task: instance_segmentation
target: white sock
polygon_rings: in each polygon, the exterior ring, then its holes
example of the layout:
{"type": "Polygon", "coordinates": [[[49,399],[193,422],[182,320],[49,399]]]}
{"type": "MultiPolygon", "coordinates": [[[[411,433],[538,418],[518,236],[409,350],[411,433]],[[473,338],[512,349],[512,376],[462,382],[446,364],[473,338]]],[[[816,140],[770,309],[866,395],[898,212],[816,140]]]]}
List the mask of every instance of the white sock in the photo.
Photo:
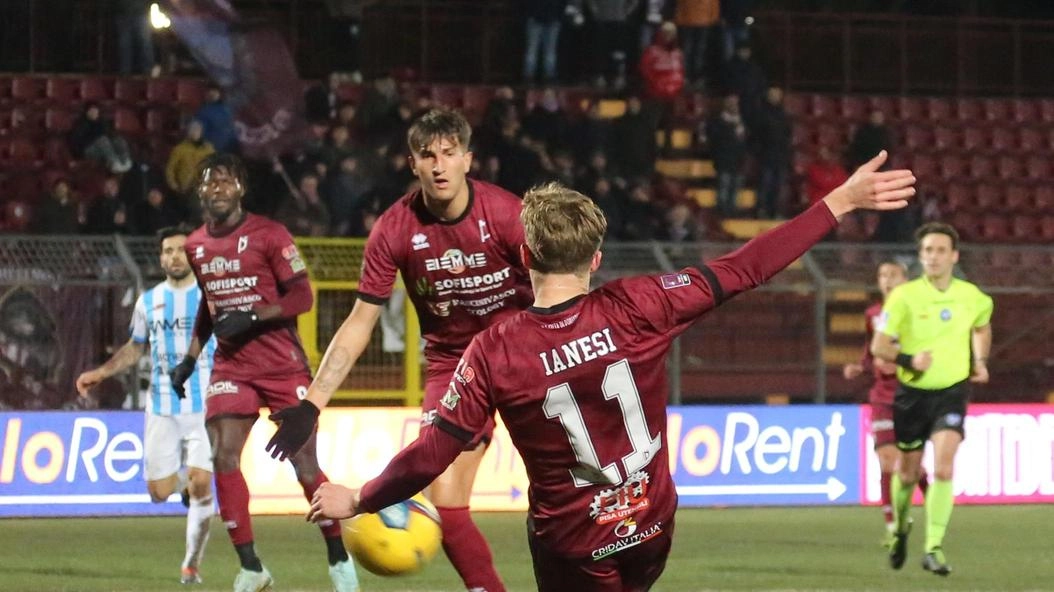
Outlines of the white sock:
{"type": "Polygon", "coordinates": [[[212,494],[204,498],[197,498],[191,497],[187,516],[186,539],[186,553],[182,567],[199,567],[209,535],[211,518],[214,514],[212,494]]]}

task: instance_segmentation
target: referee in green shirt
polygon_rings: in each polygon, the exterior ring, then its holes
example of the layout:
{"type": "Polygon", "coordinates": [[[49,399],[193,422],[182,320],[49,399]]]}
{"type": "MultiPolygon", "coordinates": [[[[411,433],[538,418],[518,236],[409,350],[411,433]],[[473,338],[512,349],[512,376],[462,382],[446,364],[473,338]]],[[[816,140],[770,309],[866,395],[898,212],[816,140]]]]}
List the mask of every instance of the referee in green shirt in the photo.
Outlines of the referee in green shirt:
{"type": "Polygon", "coordinates": [[[934,447],[934,473],[925,500],[927,524],[923,569],[946,577],[950,572],[941,544],[954,506],[953,479],[954,457],[963,438],[969,382],[986,383],[990,377],[986,364],[992,341],[990,321],[993,310],[993,300],[973,284],[953,277],[953,268],[959,259],[958,234],[951,226],[941,223],[929,223],[920,227],[915,233],[923,275],[894,289],[887,299],[870,348],[874,356],[897,364],[898,387],[894,403],[894,431],[901,454],[899,470],[894,476],[891,489],[896,523],[896,534],[889,550],[891,567],[899,570],[905,561],[907,537],[911,525],[908,515],[913,493],[921,473],[921,462],[926,439],[932,440],[934,447]]]}

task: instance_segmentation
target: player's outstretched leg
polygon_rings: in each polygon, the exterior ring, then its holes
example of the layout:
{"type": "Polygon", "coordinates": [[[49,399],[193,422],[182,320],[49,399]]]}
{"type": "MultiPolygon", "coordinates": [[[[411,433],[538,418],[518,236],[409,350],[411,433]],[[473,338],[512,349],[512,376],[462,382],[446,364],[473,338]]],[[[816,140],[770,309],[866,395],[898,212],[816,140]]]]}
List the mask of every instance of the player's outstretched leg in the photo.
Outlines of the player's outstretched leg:
{"type": "Polygon", "coordinates": [[[486,448],[484,444],[473,450],[463,452],[455,461],[430,487],[429,495],[440,516],[443,548],[449,560],[461,577],[467,589],[472,592],[505,592],[504,585],[495,569],[491,551],[484,537],[472,520],[468,504],[476,472],[486,448]]]}
{"type": "MultiPolygon", "coordinates": [[[[326,544],[329,575],[334,587],[335,592],[359,592],[359,584],[354,563],[346,551],[341,534],[341,526],[339,520],[323,520],[318,523],[326,544]]],[[[298,454],[290,459],[293,465],[306,498],[310,502],[315,492],[321,484],[329,481],[318,465],[315,446],[315,437],[312,437],[298,454]]]]}
{"type": "Polygon", "coordinates": [[[192,468],[190,472],[190,480],[189,487],[190,495],[188,507],[186,535],[186,553],[181,568],[181,584],[196,584],[202,582],[199,572],[200,564],[209,536],[210,521],[214,513],[213,508],[213,497],[210,483],[212,479],[211,472],[196,468],[192,468]]]}
{"type": "Polygon", "coordinates": [[[889,556],[890,564],[893,569],[901,569],[905,561],[907,553],[907,542],[911,527],[911,520],[908,515],[914,490],[915,484],[903,484],[899,474],[893,474],[891,487],[895,521],[896,527],[889,544],[889,556]]]}

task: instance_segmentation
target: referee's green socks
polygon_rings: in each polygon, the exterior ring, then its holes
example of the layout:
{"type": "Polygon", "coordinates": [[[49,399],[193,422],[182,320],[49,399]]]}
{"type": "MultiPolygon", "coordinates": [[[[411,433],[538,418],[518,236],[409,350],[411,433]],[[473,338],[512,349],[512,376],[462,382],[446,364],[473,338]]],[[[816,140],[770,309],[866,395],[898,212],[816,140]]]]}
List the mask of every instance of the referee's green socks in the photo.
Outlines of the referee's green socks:
{"type": "Polygon", "coordinates": [[[902,533],[906,532],[908,527],[908,516],[912,501],[915,485],[906,486],[901,480],[898,472],[894,472],[891,482],[891,499],[894,511],[894,518],[897,532],[902,533]]]}
{"type": "Polygon", "coordinates": [[[949,480],[942,480],[934,479],[931,483],[925,498],[925,505],[927,524],[925,546],[926,552],[930,552],[942,546],[942,542],[951,516],[954,503],[953,483],[949,480]]]}

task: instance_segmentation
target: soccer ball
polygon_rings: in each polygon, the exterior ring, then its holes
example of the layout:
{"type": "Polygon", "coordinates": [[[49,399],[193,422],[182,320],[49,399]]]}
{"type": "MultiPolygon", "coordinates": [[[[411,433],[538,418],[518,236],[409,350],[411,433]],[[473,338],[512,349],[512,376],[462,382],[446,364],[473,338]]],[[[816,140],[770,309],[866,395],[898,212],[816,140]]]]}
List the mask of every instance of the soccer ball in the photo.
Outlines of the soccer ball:
{"type": "Polygon", "coordinates": [[[374,514],[361,514],[344,522],[342,533],[344,544],[358,564],[374,574],[385,576],[410,574],[419,571],[436,555],[441,543],[440,517],[434,506],[419,493],[412,498],[385,508],[374,514]]]}

